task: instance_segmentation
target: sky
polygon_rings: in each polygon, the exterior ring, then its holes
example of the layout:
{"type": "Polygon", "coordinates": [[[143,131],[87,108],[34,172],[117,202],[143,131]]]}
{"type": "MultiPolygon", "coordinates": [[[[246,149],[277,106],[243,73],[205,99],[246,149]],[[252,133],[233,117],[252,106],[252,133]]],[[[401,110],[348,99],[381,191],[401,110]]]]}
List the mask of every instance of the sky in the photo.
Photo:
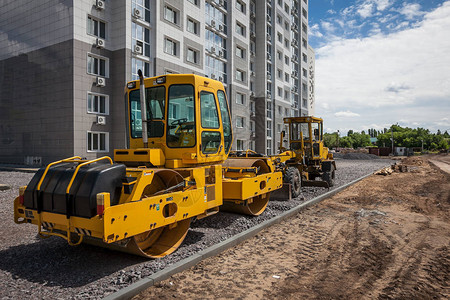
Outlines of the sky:
{"type": "Polygon", "coordinates": [[[409,0],[405,1],[389,0],[309,0],[309,43],[315,50],[316,57],[315,72],[315,98],[316,102],[315,115],[324,119],[324,127],[327,132],[339,132],[344,136],[349,130],[360,131],[372,128],[381,130],[395,124],[412,128],[422,127],[434,132],[438,130],[450,132],[450,0],[409,0]]]}

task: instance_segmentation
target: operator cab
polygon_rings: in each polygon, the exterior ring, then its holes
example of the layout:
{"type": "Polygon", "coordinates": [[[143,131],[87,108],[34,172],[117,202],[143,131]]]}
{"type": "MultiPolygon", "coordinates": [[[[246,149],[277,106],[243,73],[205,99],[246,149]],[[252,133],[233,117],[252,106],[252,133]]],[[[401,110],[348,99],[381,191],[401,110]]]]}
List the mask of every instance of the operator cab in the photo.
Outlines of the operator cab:
{"type": "MultiPolygon", "coordinates": [[[[206,164],[222,162],[226,159],[231,147],[232,138],[231,121],[224,87],[221,82],[193,74],[168,74],[168,75],[144,79],[145,91],[147,132],[148,140],[147,147],[144,147],[140,92],[140,81],[132,81],[127,84],[128,132],[128,149],[140,149],[136,153],[143,153],[152,160],[150,165],[157,166],[165,166],[169,168],[186,167],[195,164],[206,164]]],[[[115,160],[123,162],[134,160],[140,161],[131,151],[121,150],[115,150],[115,160]]]]}
{"type": "Polygon", "coordinates": [[[311,117],[293,117],[289,118],[285,118],[284,121],[285,124],[289,124],[289,130],[290,134],[289,139],[290,150],[297,152],[304,152],[305,157],[311,159],[315,159],[320,157],[321,150],[320,148],[324,146],[322,142],[323,138],[323,121],[321,118],[311,117]]]}

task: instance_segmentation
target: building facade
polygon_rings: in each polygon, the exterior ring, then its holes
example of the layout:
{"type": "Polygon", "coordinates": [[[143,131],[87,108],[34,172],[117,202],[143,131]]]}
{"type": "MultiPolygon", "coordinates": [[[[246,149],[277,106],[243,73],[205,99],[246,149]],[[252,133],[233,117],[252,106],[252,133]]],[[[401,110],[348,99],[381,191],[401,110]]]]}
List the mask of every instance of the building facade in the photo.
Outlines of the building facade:
{"type": "Polygon", "coordinates": [[[308,0],[128,0],[54,0],[32,1],[18,0],[5,2],[0,9],[0,163],[15,163],[44,164],[54,160],[75,155],[91,158],[112,154],[113,149],[126,147],[126,136],[124,87],[126,82],[137,78],[137,70],[142,69],[146,77],[172,73],[194,73],[222,81],[227,91],[233,121],[234,133],[233,149],[242,150],[249,149],[268,154],[275,153],[279,145],[280,133],[284,128],[283,117],[308,114],[310,64],[308,48],[308,0]]]}

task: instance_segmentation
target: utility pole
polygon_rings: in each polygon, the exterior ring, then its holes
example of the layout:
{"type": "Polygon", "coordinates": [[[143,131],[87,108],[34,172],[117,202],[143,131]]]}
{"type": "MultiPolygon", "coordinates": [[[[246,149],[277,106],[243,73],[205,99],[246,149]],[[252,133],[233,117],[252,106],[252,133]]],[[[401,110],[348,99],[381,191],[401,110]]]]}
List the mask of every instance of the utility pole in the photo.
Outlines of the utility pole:
{"type": "Polygon", "coordinates": [[[337,147],[339,150],[339,130],[337,130],[337,147]]]}

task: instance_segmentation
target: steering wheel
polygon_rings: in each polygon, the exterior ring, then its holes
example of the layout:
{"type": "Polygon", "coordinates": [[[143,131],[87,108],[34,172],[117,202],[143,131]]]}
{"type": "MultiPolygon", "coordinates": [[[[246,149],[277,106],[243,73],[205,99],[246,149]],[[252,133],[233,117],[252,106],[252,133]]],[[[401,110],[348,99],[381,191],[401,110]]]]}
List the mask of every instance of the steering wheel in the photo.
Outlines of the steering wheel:
{"type": "Polygon", "coordinates": [[[180,125],[186,122],[187,122],[187,118],[180,118],[182,119],[178,119],[171,122],[170,125],[180,125]]]}

